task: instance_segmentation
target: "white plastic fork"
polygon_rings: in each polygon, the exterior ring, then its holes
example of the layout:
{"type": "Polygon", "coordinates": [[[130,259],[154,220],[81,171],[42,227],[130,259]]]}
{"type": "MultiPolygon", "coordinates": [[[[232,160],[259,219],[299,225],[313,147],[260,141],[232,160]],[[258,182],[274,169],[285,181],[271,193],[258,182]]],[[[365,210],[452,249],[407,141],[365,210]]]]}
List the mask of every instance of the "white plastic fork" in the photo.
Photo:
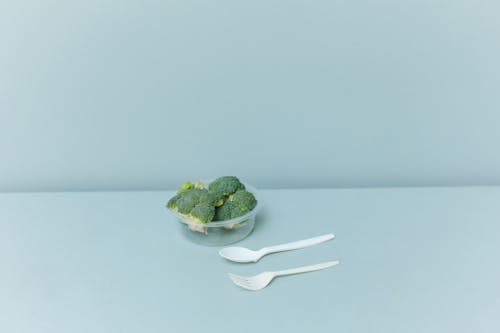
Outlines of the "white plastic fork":
{"type": "Polygon", "coordinates": [[[340,263],[339,259],[334,261],[326,262],[313,265],[305,266],[283,270],[277,271],[271,271],[263,272],[257,275],[249,277],[240,276],[232,273],[228,273],[231,280],[237,285],[245,289],[255,291],[260,290],[266,287],[275,277],[288,275],[309,272],[323,269],[327,268],[332,267],[340,263]]]}

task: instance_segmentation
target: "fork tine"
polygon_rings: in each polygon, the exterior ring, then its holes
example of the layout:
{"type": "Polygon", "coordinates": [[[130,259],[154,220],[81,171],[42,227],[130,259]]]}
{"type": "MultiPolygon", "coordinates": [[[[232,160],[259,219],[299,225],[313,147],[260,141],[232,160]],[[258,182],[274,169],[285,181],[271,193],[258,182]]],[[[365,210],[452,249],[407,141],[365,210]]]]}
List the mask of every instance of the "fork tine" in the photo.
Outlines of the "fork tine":
{"type": "Polygon", "coordinates": [[[244,278],[235,274],[229,273],[228,273],[231,280],[236,281],[240,281],[242,282],[246,280],[242,279],[244,278]]]}
{"type": "Polygon", "coordinates": [[[232,273],[228,273],[228,274],[232,280],[245,281],[247,280],[242,276],[237,275],[232,273]]]}
{"type": "Polygon", "coordinates": [[[228,274],[230,278],[233,282],[234,283],[242,288],[252,290],[252,288],[246,280],[242,277],[235,274],[229,273],[228,274]]]}

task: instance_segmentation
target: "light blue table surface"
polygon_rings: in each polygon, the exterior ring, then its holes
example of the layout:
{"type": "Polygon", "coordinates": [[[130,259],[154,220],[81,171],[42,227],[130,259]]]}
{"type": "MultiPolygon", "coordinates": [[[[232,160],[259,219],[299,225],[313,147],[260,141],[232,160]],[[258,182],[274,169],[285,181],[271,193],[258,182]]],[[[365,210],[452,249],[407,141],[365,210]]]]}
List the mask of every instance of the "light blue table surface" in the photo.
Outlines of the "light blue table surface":
{"type": "Polygon", "coordinates": [[[337,239],[311,248],[267,256],[255,264],[228,263],[217,256],[218,247],[206,247],[192,244],[180,236],[176,223],[163,206],[173,191],[0,194],[0,332],[73,332],[264,332],[273,330],[279,332],[500,332],[500,187],[473,187],[468,188],[329,189],[319,190],[264,190],[260,192],[264,205],[253,233],[239,244],[254,248],[334,232],[337,239]],[[326,270],[276,279],[269,287],[259,292],[245,291],[232,284],[227,277],[227,271],[250,275],[265,270],[279,269],[316,263],[340,258],[341,265],[326,270]]]}

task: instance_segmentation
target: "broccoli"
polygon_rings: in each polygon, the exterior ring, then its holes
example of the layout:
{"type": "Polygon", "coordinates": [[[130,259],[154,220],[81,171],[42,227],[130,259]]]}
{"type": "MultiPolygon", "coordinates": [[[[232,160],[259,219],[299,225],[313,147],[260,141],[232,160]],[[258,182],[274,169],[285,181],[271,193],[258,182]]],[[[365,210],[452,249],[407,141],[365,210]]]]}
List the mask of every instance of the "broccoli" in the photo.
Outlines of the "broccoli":
{"type": "Polygon", "coordinates": [[[189,182],[191,181],[186,181],[181,185],[177,191],[177,194],[180,194],[188,190],[193,189],[203,189],[204,187],[204,186],[203,182],[199,181],[195,183],[189,182]]]}
{"type": "Polygon", "coordinates": [[[221,221],[228,220],[232,218],[231,215],[233,209],[233,205],[229,202],[225,202],[224,204],[216,209],[215,212],[214,220],[217,221],[221,221]]]}
{"type": "MultiPolygon", "coordinates": [[[[170,199],[167,203],[167,208],[181,215],[201,224],[205,224],[215,220],[219,221],[226,220],[241,216],[252,210],[257,205],[257,201],[252,193],[248,192],[238,178],[233,176],[225,176],[216,179],[208,185],[208,190],[201,181],[194,183],[187,181],[178,188],[177,194],[170,199]]],[[[202,229],[197,229],[194,227],[197,231],[205,231],[202,229]]]]}
{"type": "Polygon", "coordinates": [[[209,191],[218,193],[221,195],[228,196],[234,193],[238,190],[245,189],[245,186],[241,183],[237,177],[231,176],[225,176],[216,179],[210,183],[208,187],[209,191]]]}
{"type": "Polygon", "coordinates": [[[231,176],[225,176],[216,179],[209,184],[208,189],[214,195],[215,199],[215,206],[218,207],[222,206],[229,196],[239,190],[245,189],[245,187],[240,181],[237,177],[231,176]]]}
{"type": "Polygon", "coordinates": [[[217,208],[215,214],[214,220],[220,221],[235,218],[243,215],[251,211],[257,205],[257,201],[252,193],[245,190],[238,190],[233,194],[229,195],[227,199],[224,204],[217,208]]]}
{"type": "Polygon", "coordinates": [[[204,189],[190,188],[192,189],[186,189],[176,195],[168,201],[167,206],[170,209],[201,223],[208,223],[213,219],[215,212],[215,202],[214,197],[208,190],[204,189]]]}
{"type": "Polygon", "coordinates": [[[194,220],[201,223],[208,223],[212,221],[215,215],[215,208],[213,205],[207,204],[198,204],[193,208],[188,216],[192,218],[194,220]]]}

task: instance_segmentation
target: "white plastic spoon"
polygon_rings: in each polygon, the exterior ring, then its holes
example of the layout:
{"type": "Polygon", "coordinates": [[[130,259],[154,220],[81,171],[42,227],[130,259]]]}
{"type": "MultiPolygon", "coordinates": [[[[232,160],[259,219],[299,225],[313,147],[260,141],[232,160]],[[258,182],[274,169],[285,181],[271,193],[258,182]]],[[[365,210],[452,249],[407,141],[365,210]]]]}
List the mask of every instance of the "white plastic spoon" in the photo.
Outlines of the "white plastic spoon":
{"type": "Polygon", "coordinates": [[[293,250],[308,247],[314,245],[333,239],[335,236],[331,233],[320,236],[302,240],[289,243],[266,247],[256,251],[247,248],[241,247],[230,247],[224,248],[219,251],[219,255],[224,258],[231,261],[240,262],[257,262],[261,258],[266,255],[272,253],[293,250]]]}

